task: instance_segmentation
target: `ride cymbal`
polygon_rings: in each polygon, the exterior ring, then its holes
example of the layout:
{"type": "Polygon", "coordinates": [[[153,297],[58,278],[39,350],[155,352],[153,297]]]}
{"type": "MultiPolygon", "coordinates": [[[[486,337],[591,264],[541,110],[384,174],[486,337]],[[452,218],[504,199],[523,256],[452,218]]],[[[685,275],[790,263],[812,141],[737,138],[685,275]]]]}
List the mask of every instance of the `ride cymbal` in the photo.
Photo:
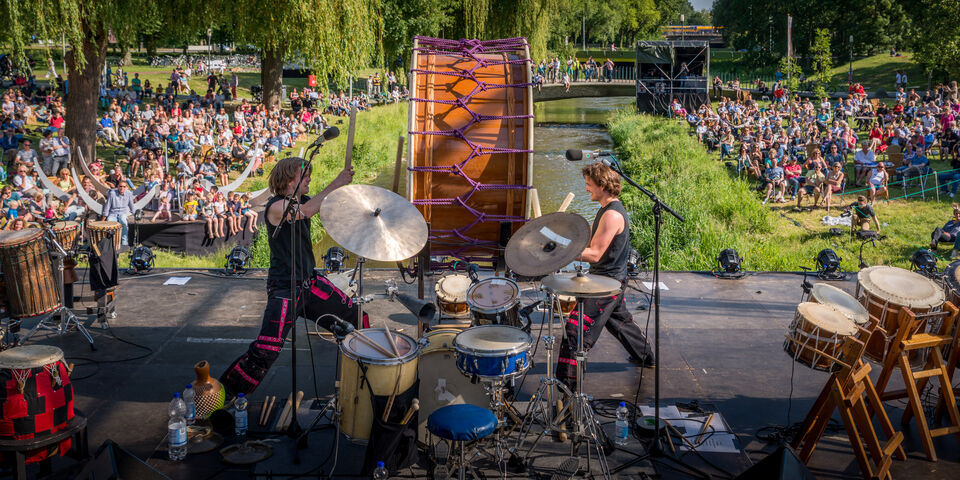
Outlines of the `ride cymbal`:
{"type": "Polygon", "coordinates": [[[584,218],[572,213],[557,212],[544,215],[528,222],[513,234],[505,249],[505,260],[508,267],[516,273],[523,276],[534,277],[550,274],[569,264],[579,256],[590,241],[590,226],[584,218]]]}
{"type": "Polygon", "coordinates": [[[361,257],[378,261],[399,261],[412,257],[422,250],[427,241],[428,231],[426,222],[417,208],[406,199],[388,190],[370,185],[347,185],[334,190],[324,200],[318,213],[325,229],[336,242],[346,249],[361,257]]]}
{"type": "Polygon", "coordinates": [[[557,294],[583,298],[596,298],[614,295],[621,291],[621,282],[612,278],[598,275],[592,275],[576,272],[572,273],[556,273],[543,278],[541,282],[543,287],[557,294]]]}

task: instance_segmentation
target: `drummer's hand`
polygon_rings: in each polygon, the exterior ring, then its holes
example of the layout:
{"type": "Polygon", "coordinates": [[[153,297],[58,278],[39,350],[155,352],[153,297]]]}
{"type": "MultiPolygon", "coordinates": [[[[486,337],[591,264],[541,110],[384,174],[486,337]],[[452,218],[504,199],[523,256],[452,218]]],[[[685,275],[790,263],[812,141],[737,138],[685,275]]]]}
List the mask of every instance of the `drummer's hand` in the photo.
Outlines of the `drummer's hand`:
{"type": "Polygon", "coordinates": [[[332,188],[338,188],[349,184],[353,181],[354,171],[352,167],[348,169],[343,169],[338,175],[331,183],[332,188]]]}

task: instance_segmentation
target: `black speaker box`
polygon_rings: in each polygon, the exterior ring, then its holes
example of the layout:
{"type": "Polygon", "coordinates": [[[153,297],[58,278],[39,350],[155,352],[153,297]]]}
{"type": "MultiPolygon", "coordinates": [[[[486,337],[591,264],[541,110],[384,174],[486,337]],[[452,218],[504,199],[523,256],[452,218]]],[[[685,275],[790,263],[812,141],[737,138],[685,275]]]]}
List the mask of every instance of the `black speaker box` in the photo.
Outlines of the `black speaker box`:
{"type": "Polygon", "coordinates": [[[789,447],[782,446],[774,452],[739,475],[735,480],[816,480],[814,476],[789,447]]]}
{"type": "Polygon", "coordinates": [[[108,438],[98,449],[94,456],[74,479],[78,480],[171,480],[169,478],[108,438]]]}

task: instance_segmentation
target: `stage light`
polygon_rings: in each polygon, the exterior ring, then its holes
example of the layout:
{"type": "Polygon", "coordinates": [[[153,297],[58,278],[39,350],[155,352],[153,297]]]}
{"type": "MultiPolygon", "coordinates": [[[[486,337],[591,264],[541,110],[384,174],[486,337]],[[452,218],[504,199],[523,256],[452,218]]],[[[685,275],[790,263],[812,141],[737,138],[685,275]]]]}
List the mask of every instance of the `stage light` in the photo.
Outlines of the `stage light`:
{"type": "Polygon", "coordinates": [[[248,250],[240,246],[235,246],[229,254],[225,257],[228,261],[225,270],[228,274],[235,274],[244,272],[246,269],[246,265],[251,256],[248,250]]]}
{"type": "Polygon", "coordinates": [[[936,277],[939,271],[938,269],[936,257],[927,249],[918,249],[911,257],[912,270],[926,276],[931,277],[936,277]]]}
{"type": "Polygon", "coordinates": [[[340,272],[344,264],[344,262],[347,257],[343,249],[339,247],[335,246],[329,248],[322,258],[324,259],[327,270],[332,273],[340,272]]]}
{"type": "Polygon", "coordinates": [[[819,278],[827,280],[840,280],[847,277],[840,267],[840,262],[843,260],[830,248],[821,250],[817,255],[816,261],[819,278]]]}
{"type": "Polygon", "coordinates": [[[629,276],[634,277],[639,276],[646,268],[646,262],[640,258],[639,252],[635,249],[631,249],[628,255],[627,272],[629,276]]]}
{"type": "Polygon", "coordinates": [[[138,274],[149,272],[154,267],[154,256],[151,249],[145,246],[138,246],[133,252],[130,258],[130,266],[128,270],[129,273],[138,274]]]}
{"type": "Polygon", "coordinates": [[[721,251],[716,260],[719,271],[713,272],[716,277],[726,279],[735,279],[742,278],[746,274],[742,269],[743,260],[735,249],[729,248],[721,251]]]}

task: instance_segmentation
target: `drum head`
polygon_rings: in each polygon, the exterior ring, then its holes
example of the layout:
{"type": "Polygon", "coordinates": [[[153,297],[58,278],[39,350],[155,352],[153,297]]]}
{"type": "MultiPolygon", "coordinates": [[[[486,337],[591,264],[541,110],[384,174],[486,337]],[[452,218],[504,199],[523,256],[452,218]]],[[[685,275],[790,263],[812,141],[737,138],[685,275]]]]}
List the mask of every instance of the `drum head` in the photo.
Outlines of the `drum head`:
{"type": "Polygon", "coordinates": [[[121,227],[121,224],[119,222],[107,221],[88,221],[87,224],[87,228],[91,230],[107,230],[121,227]]]}
{"type": "Polygon", "coordinates": [[[946,299],[943,289],[932,280],[917,273],[891,266],[874,266],[861,270],[858,274],[858,282],[863,289],[871,295],[898,305],[904,306],[914,309],[930,309],[942,305],[946,299]]]}
{"type": "Polygon", "coordinates": [[[849,336],[857,333],[857,326],[852,319],[851,319],[842,312],[828,305],[809,302],[805,302],[798,305],[797,310],[808,323],[820,328],[821,332],[820,337],[826,337],[825,332],[834,333],[840,336],[849,336]]]}
{"type": "Polygon", "coordinates": [[[480,310],[494,310],[509,306],[515,302],[519,295],[519,288],[517,284],[511,280],[503,278],[489,278],[476,283],[469,288],[467,292],[467,301],[470,306],[480,310]]]}
{"type": "Polygon", "coordinates": [[[350,282],[352,275],[344,273],[331,273],[324,276],[329,281],[342,292],[348,296],[353,296],[356,291],[356,285],[351,286],[350,282]]]}
{"type": "Polygon", "coordinates": [[[454,345],[457,350],[481,356],[484,354],[507,355],[518,353],[527,350],[532,343],[532,337],[521,329],[515,327],[503,325],[483,325],[469,328],[458,334],[454,340],[454,345]]]}
{"type": "Polygon", "coordinates": [[[0,247],[17,245],[31,241],[42,236],[42,230],[36,229],[23,229],[25,230],[13,231],[0,231],[0,247]]]}
{"type": "Polygon", "coordinates": [[[7,369],[29,369],[41,367],[63,360],[63,354],[62,350],[54,346],[42,345],[26,345],[13,348],[0,352],[0,368],[7,369]]]}
{"type": "Polygon", "coordinates": [[[471,280],[467,275],[459,274],[450,274],[444,276],[435,283],[435,291],[438,299],[448,302],[455,303],[462,303],[466,301],[466,293],[471,284],[471,280]]]}
{"type": "MultiPolygon", "coordinates": [[[[419,354],[419,346],[414,339],[402,333],[395,331],[390,331],[400,354],[400,358],[385,355],[360,338],[360,334],[355,330],[345,338],[340,347],[342,353],[350,358],[367,364],[390,365],[404,363],[419,354]]],[[[361,332],[366,338],[380,346],[387,352],[391,352],[392,348],[383,329],[365,329],[361,332]]]]}
{"type": "Polygon", "coordinates": [[[67,231],[79,229],[79,223],[74,221],[60,221],[53,224],[52,230],[57,231],[67,231]]]}
{"type": "Polygon", "coordinates": [[[817,283],[812,287],[811,297],[819,303],[831,306],[838,310],[852,320],[858,325],[863,325],[867,323],[869,319],[869,315],[865,307],[861,304],[852,296],[835,286],[824,283],[817,283]]]}
{"type": "Polygon", "coordinates": [[[947,287],[950,290],[960,292],[960,259],[950,264],[945,270],[943,277],[947,287]]]}
{"type": "Polygon", "coordinates": [[[426,344],[421,349],[420,356],[439,351],[454,351],[454,338],[463,330],[457,329],[437,329],[425,334],[421,341],[426,340],[426,344]]]}

